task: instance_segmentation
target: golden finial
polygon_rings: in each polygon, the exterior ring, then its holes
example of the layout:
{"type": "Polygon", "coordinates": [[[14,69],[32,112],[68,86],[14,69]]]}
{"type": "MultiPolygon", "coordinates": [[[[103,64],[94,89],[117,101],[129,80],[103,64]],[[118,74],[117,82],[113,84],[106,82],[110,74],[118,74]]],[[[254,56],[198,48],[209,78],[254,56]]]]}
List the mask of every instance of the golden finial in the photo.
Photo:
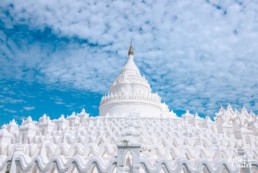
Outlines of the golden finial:
{"type": "Polygon", "coordinates": [[[128,52],[128,55],[133,55],[133,47],[131,45],[128,52]]]}
{"type": "Polygon", "coordinates": [[[131,41],[130,46],[128,51],[128,55],[133,55],[133,51],[132,42],[132,38],[131,41]]]}

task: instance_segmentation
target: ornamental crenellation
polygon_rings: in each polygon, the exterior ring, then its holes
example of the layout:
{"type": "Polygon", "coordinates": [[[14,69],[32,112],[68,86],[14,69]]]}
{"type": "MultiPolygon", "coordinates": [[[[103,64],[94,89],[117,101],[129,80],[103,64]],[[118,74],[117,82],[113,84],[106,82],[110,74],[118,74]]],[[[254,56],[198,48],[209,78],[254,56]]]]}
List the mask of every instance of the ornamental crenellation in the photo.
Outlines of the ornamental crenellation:
{"type": "Polygon", "coordinates": [[[232,108],[230,104],[225,108],[221,107],[214,116],[200,116],[196,113],[192,114],[188,110],[181,116],[176,115],[166,104],[161,102],[160,96],[152,91],[149,83],[141,74],[134,61],[132,45],[130,46],[127,62],[120,74],[112,84],[107,95],[102,97],[100,105],[100,115],[96,117],[90,116],[84,109],[79,113],[74,112],[68,116],[61,115],[58,119],[51,119],[46,113],[36,121],[29,116],[19,125],[13,120],[8,124],[3,125],[0,130],[0,172],[8,172],[12,173],[21,172],[37,173],[41,172],[54,173],[58,172],[81,173],[152,173],[184,173],[188,172],[203,173],[224,173],[228,172],[233,173],[245,172],[252,173],[258,173],[258,116],[244,108],[239,111],[232,108]]]}

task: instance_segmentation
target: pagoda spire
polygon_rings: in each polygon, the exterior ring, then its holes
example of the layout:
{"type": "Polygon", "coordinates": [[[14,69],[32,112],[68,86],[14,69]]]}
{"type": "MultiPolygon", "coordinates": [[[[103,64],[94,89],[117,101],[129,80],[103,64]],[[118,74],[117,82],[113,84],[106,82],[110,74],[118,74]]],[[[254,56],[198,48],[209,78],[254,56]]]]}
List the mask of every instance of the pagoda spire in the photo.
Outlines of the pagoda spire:
{"type": "Polygon", "coordinates": [[[132,38],[131,41],[130,46],[128,52],[128,56],[133,55],[133,49],[132,42],[132,38]]]}

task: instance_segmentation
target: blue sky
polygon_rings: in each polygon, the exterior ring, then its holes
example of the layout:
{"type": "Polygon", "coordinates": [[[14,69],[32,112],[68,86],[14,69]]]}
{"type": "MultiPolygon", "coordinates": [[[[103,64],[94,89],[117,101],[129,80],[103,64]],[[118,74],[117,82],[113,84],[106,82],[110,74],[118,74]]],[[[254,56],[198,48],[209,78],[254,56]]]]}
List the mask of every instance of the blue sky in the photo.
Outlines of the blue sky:
{"type": "Polygon", "coordinates": [[[238,109],[244,106],[258,115],[258,2],[249,0],[190,0],[186,1],[178,0],[171,0],[117,1],[113,0],[101,1],[88,1],[76,0],[72,2],[67,0],[60,1],[54,0],[22,1],[1,0],[0,8],[0,124],[6,123],[14,118],[19,122],[30,114],[36,121],[44,112],[52,118],[58,118],[61,114],[68,115],[74,111],[79,112],[83,108],[92,115],[97,115],[99,103],[102,95],[107,92],[110,84],[119,73],[127,59],[127,52],[129,44],[132,37],[135,51],[135,60],[142,73],[149,81],[154,91],[159,93],[164,101],[179,114],[188,109],[192,112],[213,116],[220,106],[226,106],[228,102],[238,109]]]}

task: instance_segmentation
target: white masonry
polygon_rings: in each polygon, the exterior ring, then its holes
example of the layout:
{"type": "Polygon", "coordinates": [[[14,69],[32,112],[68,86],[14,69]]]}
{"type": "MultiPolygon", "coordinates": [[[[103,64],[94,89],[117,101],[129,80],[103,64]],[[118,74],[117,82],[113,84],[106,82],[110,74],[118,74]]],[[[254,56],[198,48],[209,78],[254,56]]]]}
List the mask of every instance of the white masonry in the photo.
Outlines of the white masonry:
{"type": "Polygon", "coordinates": [[[90,117],[83,108],[82,113],[74,113],[67,117],[62,116],[58,119],[51,120],[47,115],[43,115],[38,121],[34,121],[29,116],[19,127],[14,120],[7,124],[2,126],[0,132],[0,172],[7,173],[16,173],[20,172],[37,173],[41,172],[52,173],[62,172],[73,173],[144,173],[185,173],[189,172],[194,173],[238,173],[242,172],[253,173],[258,173],[258,116],[244,108],[240,112],[232,109],[230,105],[225,109],[221,108],[215,116],[214,122],[208,116],[202,118],[187,111],[182,117],[178,117],[173,111],[170,112],[168,106],[162,102],[159,95],[153,93],[147,80],[142,76],[134,62],[132,46],[130,48],[128,61],[120,74],[112,84],[108,95],[102,97],[100,107],[100,117],[90,117]]]}

